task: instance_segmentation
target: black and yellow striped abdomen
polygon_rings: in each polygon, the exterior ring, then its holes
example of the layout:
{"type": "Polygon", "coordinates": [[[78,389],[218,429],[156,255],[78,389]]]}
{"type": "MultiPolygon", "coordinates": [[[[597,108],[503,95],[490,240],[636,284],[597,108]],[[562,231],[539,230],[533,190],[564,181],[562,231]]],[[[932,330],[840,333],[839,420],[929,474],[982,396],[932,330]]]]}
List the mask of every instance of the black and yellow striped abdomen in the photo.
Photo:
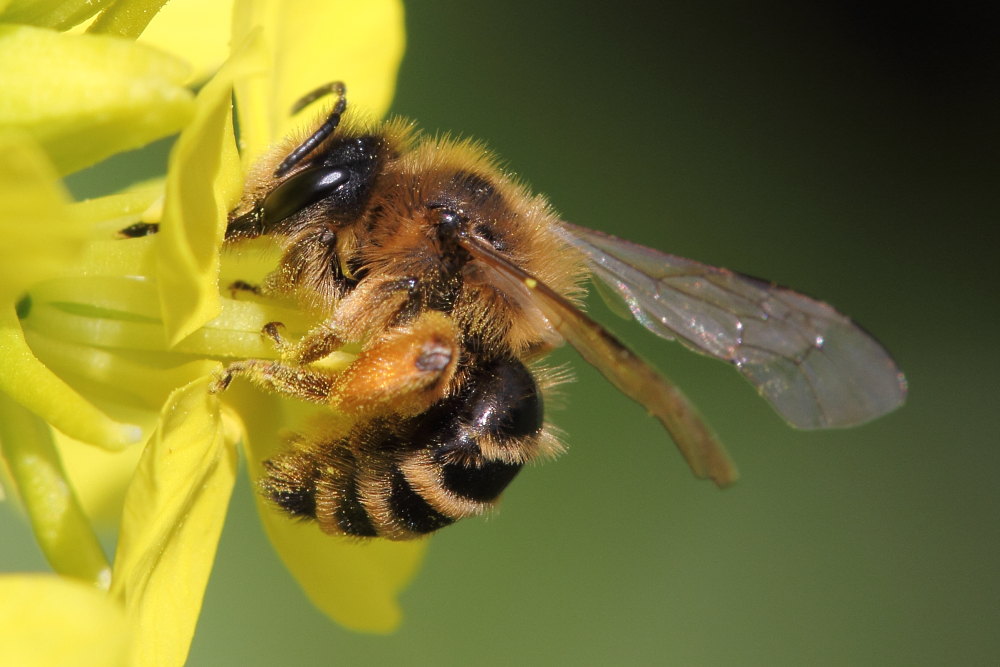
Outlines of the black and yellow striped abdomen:
{"type": "Polygon", "coordinates": [[[514,358],[477,359],[466,371],[459,390],[413,418],[376,418],[356,424],[347,434],[332,441],[311,442],[307,451],[294,448],[265,463],[269,472],[263,484],[266,495],[290,514],[315,519],[326,532],[353,536],[407,539],[430,533],[467,516],[481,514],[493,506],[524,463],[538,455],[544,440],[542,395],[530,371],[514,358]]]}

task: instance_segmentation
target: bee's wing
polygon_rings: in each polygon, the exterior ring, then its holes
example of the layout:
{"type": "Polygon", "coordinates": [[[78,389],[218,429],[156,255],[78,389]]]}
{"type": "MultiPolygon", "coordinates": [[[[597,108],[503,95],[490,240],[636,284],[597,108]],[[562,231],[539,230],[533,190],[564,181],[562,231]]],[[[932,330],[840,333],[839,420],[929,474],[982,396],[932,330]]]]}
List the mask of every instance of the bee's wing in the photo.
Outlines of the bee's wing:
{"type": "Polygon", "coordinates": [[[906,396],[906,380],[886,350],[855,323],[826,304],[772,283],[661,252],[592,230],[565,223],[562,233],[564,240],[584,253],[594,274],[624,298],[635,319],[662,338],[677,339],[694,350],[732,363],[792,426],[804,429],[855,426],[900,407],[906,396]]]}
{"type": "Polygon", "coordinates": [[[468,236],[461,243],[477,259],[510,281],[514,289],[527,292],[549,322],[580,354],[622,392],[642,405],[665,426],[697,477],[712,479],[721,488],[735,481],[738,474],[724,447],[681,391],[633,353],[602,326],[582,312],[562,296],[500,255],[487,243],[468,236]]]}

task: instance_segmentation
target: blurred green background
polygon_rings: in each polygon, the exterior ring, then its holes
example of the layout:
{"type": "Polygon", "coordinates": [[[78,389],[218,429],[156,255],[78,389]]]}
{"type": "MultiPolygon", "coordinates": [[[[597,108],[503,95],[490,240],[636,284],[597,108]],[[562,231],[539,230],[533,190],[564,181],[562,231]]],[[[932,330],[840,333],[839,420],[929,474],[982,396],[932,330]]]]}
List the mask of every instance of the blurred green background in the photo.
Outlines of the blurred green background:
{"type": "MultiPolygon", "coordinates": [[[[344,631],[315,611],[277,559],[261,530],[245,479],[235,495],[189,662],[193,665],[380,664],[987,665],[1000,660],[997,511],[1000,432],[997,251],[986,237],[997,220],[995,167],[998,156],[996,32],[985,16],[939,7],[900,14],[859,3],[830,6],[670,3],[655,8],[625,3],[462,2],[453,0],[408,5],[408,46],[394,108],[427,128],[483,138],[570,220],[685,256],[778,281],[836,305],[882,339],[907,373],[912,391],[905,409],[859,429],[831,432],[793,432],[731,368],[662,342],[593,301],[593,312],[686,390],[724,439],[742,471],[742,482],[725,493],[694,479],[660,427],[567,350],[556,357],[575,366],[579,381],[566,389],[567,408],[549,414],[567,433],[570,451],[557,461],[522,472],[494,518],[464,522],[435,536],[423,570],[402,598],[407,618],[394,636],[367,636],[344,631]]],[[[43,567],[21,523],[5,507],[0,567],[5,570],[43,567]]]]}

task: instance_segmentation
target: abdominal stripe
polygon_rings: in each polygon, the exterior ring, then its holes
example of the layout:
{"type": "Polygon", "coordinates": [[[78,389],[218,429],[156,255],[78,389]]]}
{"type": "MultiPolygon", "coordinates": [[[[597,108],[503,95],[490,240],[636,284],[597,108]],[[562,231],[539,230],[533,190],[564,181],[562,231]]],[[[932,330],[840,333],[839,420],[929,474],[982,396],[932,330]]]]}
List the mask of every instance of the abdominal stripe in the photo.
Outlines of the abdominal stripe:
{"type": "Polygon", "coordinates": [[[422,534],[428,533],[453,523],[455,519],[444,514],[435,509],[419,494],[412,488],[401,471],[397,468],[393,474],[390,484],[389,507],[393,514],[394,521],[401,527],[413,533],[422,534]]]}
{"type": "Polygon", "coordinates": [[[340,502],[333,513],[338,526],[345,534],[361,537],[374,537],[379,534],[367,511],[361,501],[356,471],[353,471],[341,488],[340,502]]]}

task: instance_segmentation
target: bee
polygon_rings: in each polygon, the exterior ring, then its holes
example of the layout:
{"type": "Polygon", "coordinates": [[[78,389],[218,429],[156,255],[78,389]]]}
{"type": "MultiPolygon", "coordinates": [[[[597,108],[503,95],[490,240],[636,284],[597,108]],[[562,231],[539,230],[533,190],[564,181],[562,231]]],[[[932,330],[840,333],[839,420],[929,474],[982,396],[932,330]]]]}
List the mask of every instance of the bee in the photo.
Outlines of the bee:
{"type": "Polygon", "coordinates": [[[525,463],[556,454],[561,446],[542,413],[549,382],[537,364],[549,352],[566,341],[613,384],[662,423],[696,475],[723,487],[736,480],[736,469],[722,445],[681,392],[581,309],[584,279],[591,275],[622,297],[636,320],[655,334],[734,365],[794,428],[851,427],[901,406],[907,389],[904,377],[882,345],[831,307],[775,284],[664,253],[562,221],[546,201],[503,171],[480,143],[423,136],[404,120],[371,123],[349,115],[344,84],[335,82],[307,94],[293,107],[293,114],[322,97],[333,95],[333,107],[304,135],[277,146],[252,168],[240,202],[230,214],[225,238],[229,247],[265,235],[280,244],[281,262],[263,283],[262,294],[285,295],[315,314],[318,324],[297,341],[286,340],[279,322],[263,328],[278,350],[278,359],[245,359],[228,364],[218,383],[219,391],[240,376],[269,391],[328,407],[316,423],[293,436],[286,450],[266,462],[261,491],[291,516],[315,520],[326,533],[364,538],[413,539],[491,508],[525,463]],[[320,361],[348,343],[361,345],[357,358],[342,372],[326,371],[320,361]]]}

